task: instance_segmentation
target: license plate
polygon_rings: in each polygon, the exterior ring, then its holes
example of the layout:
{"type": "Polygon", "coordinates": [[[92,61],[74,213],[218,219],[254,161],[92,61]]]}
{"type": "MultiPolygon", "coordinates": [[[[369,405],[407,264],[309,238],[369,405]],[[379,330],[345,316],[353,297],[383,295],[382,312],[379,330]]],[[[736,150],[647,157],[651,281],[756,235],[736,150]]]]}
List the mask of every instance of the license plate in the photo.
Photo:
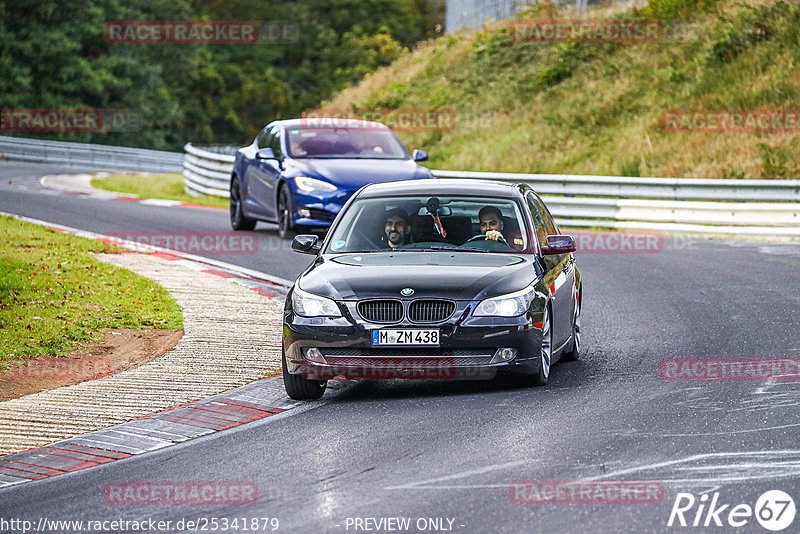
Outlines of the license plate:
{"type": "Polygon", "coordinates": [[[439,346],[439,329],[377,329],[372,331],[372,346],[409,345],[426,345],[439,346]]]}

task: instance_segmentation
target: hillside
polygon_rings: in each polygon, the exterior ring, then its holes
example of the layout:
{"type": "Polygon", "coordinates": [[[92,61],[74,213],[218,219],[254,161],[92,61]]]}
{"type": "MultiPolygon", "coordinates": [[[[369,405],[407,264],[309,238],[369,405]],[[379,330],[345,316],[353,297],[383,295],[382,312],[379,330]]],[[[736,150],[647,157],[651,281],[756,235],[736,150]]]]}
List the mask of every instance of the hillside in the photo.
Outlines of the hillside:
{"type": "Polygon", "coordinates": [[[663,25],[662,37],[654,42],[599,43],[595,42],[525,42],[507,21],[494,21],[478,32],[448,35],[425,43],[323,104],[322,109],[399,109],[446,110],[455,114],[455,127],[436,130],[397,132],[409,148],[421,148],[431,153],[430,168],[518,172],[642,176],[727,178],[798,178],[800,167],[797,112],[800,108],[800,6],[781,1],[751,0],[746,3],[721,0],[652,0],[647,8],[604,7],[577,13],[545,5],[521,11],[517,20],[651,19],[663,25]],[[668,110],[697,110],[705,124],[689,114],[671,122],[674,132],[664,127],[668,110]],[[742,112],[743,122],[731,131],[734,112],[742,112]],[[757,111],[778,111],[759,123],[757,111]],[[709,125],[698,130],[693,124],[709,125]]]}

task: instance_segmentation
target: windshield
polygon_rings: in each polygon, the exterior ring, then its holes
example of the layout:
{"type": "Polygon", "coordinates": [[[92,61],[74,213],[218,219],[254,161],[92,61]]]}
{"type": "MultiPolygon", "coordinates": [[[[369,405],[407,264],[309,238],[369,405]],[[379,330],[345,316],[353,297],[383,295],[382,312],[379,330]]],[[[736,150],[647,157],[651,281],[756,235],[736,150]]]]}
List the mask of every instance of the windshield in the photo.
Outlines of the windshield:
{"type": "Polygon", "coordinates": [[[408,159],[408,154],[404,147],[397,137],[389,129],[351,127],[347,128],[306,128],[297,127],[288,129],[287,141],[289,154],[295,158],[344,158],[367,159],[408,159]]]}
{"type": "Polygon", "coordinates": [[[426,195],[357,200],[351,204],[334,230],[327,246],[326,253],[343,253],[385,251],[410,252],[425,250],[507,253],[527,251],[529,245],[524,221],[517,203],[511,199],[462,196],[434,196],[426,195]]]}

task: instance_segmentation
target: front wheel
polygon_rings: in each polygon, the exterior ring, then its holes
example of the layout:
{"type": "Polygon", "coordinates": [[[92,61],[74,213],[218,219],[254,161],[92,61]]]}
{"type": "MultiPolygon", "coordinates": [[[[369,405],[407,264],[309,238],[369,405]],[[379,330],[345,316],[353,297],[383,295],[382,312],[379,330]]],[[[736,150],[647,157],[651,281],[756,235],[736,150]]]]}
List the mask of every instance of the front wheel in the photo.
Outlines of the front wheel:
{"type": "Polygon", "coordinates": [[[287,395],[291,398],[297,400],[315,400],[321,398],[325,391],[327,386],[327,380],[309,380],[304,378],[300,375],[291,374],[288,372],[285,354],[282,350],[282,368],[284,385],[287,395]]]}
{"type": "Polygon", "coordinates": [[[280,239],[288,239],[290,234],[294,229],[294,224],[292,218],[292,208],[291,197],[287,186],[283,184],[280,189],[278,199],[278,231],[280,239]]]}
{"type": "Polygon", "coordinates": [[[246,217],[243,212],[240,183],[238,177],[233,176],[231,180],[230,193],[230,222],[233,230],[240,231],[249,231],[255,228],[257,220],[246,217]]]}
{"type": "Polygon", "coordinates": [[[530,383],[534,386],[542,386],[547,384],[549,378],[552,356],[552,335],[550,306],[546,306],[544,311],[542,323],[542,339],[539,357],[540,360],[537,372],[530,377],[530,383]]]}

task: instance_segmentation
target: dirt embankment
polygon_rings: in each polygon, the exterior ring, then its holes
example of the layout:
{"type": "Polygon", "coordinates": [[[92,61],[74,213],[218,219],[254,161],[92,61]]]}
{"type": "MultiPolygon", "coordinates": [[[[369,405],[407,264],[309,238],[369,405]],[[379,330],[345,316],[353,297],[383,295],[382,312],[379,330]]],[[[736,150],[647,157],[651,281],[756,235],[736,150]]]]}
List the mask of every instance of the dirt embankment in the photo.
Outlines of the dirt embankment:
{"type": "Polygon", "coordinates": [[[9,369],[0,374],[0,402],[30,394],[103,377],[136,367],[170,351],[178,342],[183,334],[183,330],[167,329],[143,329],[137,330],[124,328],[107,331],[105,339],[87,347],[71,352],[65,356],[33,359],[17,369],[9,369]]]}

